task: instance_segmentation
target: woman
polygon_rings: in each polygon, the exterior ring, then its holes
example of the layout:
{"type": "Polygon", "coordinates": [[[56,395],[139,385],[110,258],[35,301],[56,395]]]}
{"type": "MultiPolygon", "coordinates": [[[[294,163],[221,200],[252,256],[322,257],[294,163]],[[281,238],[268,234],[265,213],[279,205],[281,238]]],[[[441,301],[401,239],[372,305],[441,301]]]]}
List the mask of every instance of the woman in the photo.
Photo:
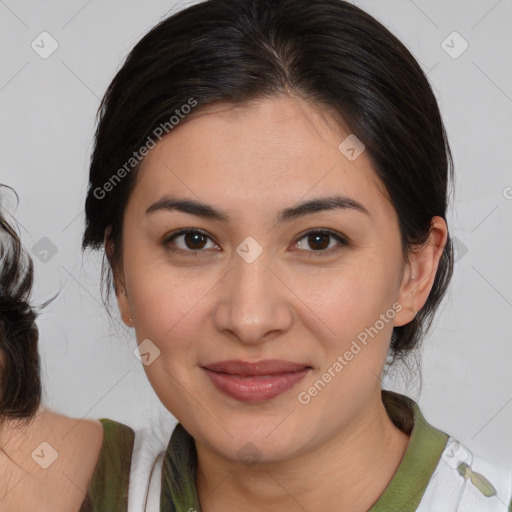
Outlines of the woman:
{"type": "Polygon", "coordinates": [[[37,345],[39,336],[36,322],[36,313],[29,301],[33,282],[33,263],[23,247],[14,227],[0,209],[0,483],[0,511],[5,512],[15,512],[33,510],[44,512],[63,512],[78,511],[81,507],[102,446],[103,434],[101,423],[95,420],[71,418],[49,410],[41,404],[42,387],[40,377],[40,365],[37,345]]]}
{"type": "Polygon", "coordinates": [[[83,248],[104,249],[108,258],[107,285],[113,284],[123,322],[135,329],[141,359],[151,385],[166,408],[179,420],[165,451],[145,471],[152,477],[141,499],[128,489],[128,471],[138,471],[138,462],[113,471],[107,458],[134,450],[133,438],[119,440],[113,428],[100,457],[86,510],[140,509],[148,498],[165,510],[217,512],[221,510],[482,511],[506,510],[511,501],[511,474],[475,456],[455,439],[427,422],[413,399],[381,388],[381,377],[386,367],[415,353],[444,294],[452,274],[453,254],[446,218],[452,160],[437,102],[425,75],[411,54],[386,28],[360,9],[342,0],[210,0],[192,6],[160,22],[135,46],[103,96],[91,163],[83,248]]]}

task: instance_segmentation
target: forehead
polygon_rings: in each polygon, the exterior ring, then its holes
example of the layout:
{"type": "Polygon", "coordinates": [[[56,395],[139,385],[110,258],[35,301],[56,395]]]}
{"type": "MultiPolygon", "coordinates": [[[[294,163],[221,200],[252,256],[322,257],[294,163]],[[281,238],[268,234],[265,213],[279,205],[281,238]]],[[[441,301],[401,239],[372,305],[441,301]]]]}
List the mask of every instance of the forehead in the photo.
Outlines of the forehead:
{"type": "Polygon", "coordinates": [[[226,210],[232,202],[234,210],[249,204],[265,204],[276,210],[310,196],[339,194],[364,203],[373,203],[373,209],[385,208],[388,201],[384,190],[373,169],[370,157],[363,151],[355,160],[351,160],[338,148],[349,135],[326,109],[322,110],[299,98],[280,97],[260,100],[241,106],[218,104],[191,115],[158,143],[146,156],[139,171],[135,191],[144,202],[155,201],[165,193],[179,194],[215,204],[222,204],[226,210]]]}

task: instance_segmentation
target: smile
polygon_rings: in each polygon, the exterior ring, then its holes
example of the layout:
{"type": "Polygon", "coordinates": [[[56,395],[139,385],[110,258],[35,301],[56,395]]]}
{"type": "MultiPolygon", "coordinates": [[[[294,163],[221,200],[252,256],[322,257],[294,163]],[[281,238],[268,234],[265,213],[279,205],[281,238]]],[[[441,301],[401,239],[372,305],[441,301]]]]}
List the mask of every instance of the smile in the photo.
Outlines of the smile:
{"type": "Polygon", "coordinates": [[[208,376],[215,388],[230,397],[240,401],[253,402],[272,399],[290,389],[301,381],[312,368],[308,366],[283,360],[265,360],[254,363],[239,361],[224,361],[203,366],[203,370],[208,376]]]}

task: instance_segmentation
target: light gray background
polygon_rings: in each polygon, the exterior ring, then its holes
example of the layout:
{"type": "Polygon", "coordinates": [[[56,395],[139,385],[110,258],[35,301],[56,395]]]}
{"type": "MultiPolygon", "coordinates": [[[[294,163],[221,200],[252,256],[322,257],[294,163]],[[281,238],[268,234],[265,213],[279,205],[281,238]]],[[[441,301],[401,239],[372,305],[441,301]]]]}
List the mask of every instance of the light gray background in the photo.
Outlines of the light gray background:
{"type": "MultiPolygon", "coordinates": [[[[80,243],[84,220],[83,213],[95,115],[101,96],[129,50],[161,17],[190,3],[159,0],[47,1],[0,0],[0,141],[1,145],[0,182],[14,187],[21,199],[15,212],[23,240],[34,258],[37,278],[34,299],[41,302],[60,290],[60,296],[40,315],[39,323],[46,405],[74,417],[108,417],[139,427],[162,408],[147,382],[140,362],[134,357],[135,339],[130,331],[111,323],[101,303],[99,281],[99,256],[89,253],[82,259],[80,243]],[[50,49],[48,36],[38,36],[45,30],[58,42],[58,49],[45,60],[31,48],[33,42],[50,49]],[[56,254],[45,259],[35,245],[45,236],[56,246],[56,254]]],[[[452,234],[457,238],[458,262],[451,288],[423,349],[423,391],[405,387],[400,379],[385,384],[416,399],[428,421],[467,444],[475,452],[500,463],[512,460],[512,273],[510,265],[512,253],[512,131],[511,0],[446,1],[406,0],[367,0],[356,3],[377,18],[405,43],[427,73],[438,98],[454,154],[456,177],[456,198],[450,217],[452,234]],[[449,35],[456,30],[470,46],[455,59],[442,48],[450,45],[452,54],[462,48],[462,41],[449,35]]],[[[113,317],[118,319],[115,303],[113,317]]]]}

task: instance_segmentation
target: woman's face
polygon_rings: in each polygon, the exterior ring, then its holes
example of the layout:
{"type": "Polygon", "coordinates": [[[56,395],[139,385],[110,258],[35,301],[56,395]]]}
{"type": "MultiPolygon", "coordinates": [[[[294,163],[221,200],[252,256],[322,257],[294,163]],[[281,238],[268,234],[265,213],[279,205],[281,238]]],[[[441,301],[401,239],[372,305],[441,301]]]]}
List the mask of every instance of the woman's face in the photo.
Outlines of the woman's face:
{"type": "Polygon", "coordinates": [[[350,151],[350,139],[338,148],[347,135],[303,100],[288,97],[263,100],[241,110],[225,104],[196,115],[167,135],[145,158],[125,211],[123,231],[123,266],[121,270],[127,295],[117,294],[123,320],[133,317],[138,343],[142,342],[144,367],[153,388],[164,405],[204,447],[230,460],[240,460],[246,456],[274,462],[297,456],[333,439],[340,431],[350,432],[380,398],[381,376],[393,327],[411,321],[411,266],[404,264],[397,215],[378,181],[367,152],[350,151]],[[338,206],[310,208],[300,206],[310,202],[337,198],[338,206]],[[185,201],[202,206],[186,212],[173,207],[171,201],[185,201]],[[272,360],[267,366],[243,364],[272,360]],[[179,229],[191,232],[174,236],[179,229]]]}

